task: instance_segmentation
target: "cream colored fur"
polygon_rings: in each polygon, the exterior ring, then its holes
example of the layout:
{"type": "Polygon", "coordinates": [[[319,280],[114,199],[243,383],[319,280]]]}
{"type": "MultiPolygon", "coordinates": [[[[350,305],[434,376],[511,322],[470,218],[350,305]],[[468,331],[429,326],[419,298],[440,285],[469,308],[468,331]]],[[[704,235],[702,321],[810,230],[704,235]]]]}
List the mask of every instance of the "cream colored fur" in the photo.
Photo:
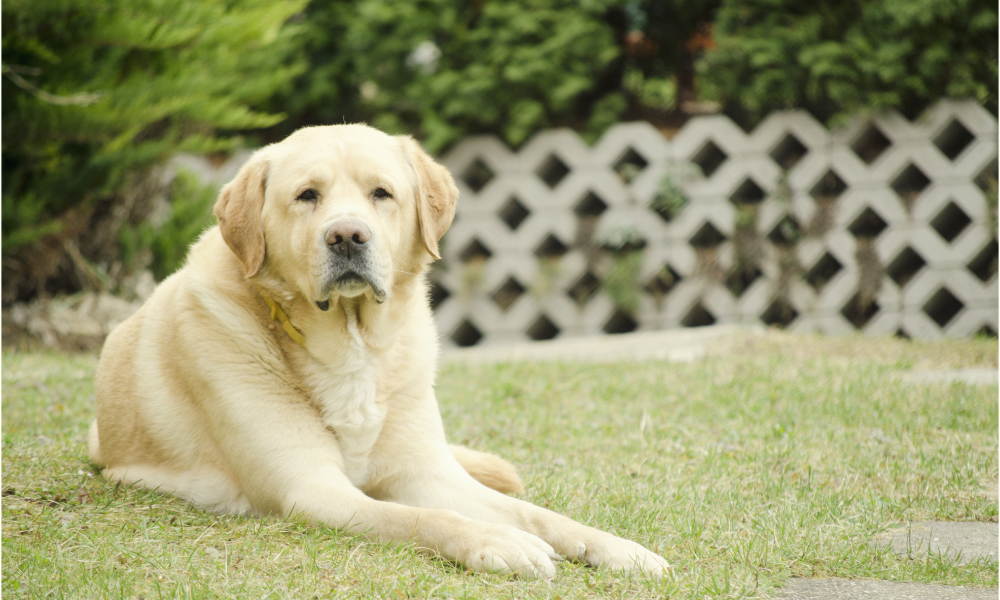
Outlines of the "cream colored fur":
{"type": "Polygon", "coordinates": [[[408,137],[391,137],[362,125],[304,128],[282,142],[259,150],[220,194],[215,210],[221,225],[208,230],[191,249],[186,266],[163,282],[142,309],[112,332],[102,353],[96,381],[97,417],[90,434],[91,457],[107,479],[170,493],[212,511],[248,514],[303,515],[310,520],[386,542],[409,542],[475,570],[511,572],[523,577],[552,577],[559,555],[594,565],[660,575],[669,567],[663,559],[643,547],[496,491],[523,491],[512,465],[494,456],[447,444],[434,392],[437,346],[424,272],[438,252],[437,242],[452,221],[457,191],[449,174],[408,137]],[[361,223],[370,236],[351,259],[334,257],[331,233],[347,223],[361,223]],[[305,338],[304,346],[294,342],[271,316],[265,297],[277,303],[305,338]],[[340,261],[355,261],[364,274],[339,277],[340,261]]]}

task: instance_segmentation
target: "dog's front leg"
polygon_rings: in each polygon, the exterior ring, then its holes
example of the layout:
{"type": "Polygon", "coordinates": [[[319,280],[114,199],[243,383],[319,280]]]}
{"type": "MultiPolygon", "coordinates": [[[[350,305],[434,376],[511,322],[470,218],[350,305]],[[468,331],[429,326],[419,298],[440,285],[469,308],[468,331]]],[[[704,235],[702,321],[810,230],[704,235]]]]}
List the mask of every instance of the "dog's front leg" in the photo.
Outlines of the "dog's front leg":
{"type": "Polygon", "coordinates": [[[332,483],[333,477],[318,477],[314,479],[304,479],[298,489],[290,490],[284,503],[287,513],[302,515],[314,521],[348,532],[359,533],[380,542],[399,543],[413,542],[422,550],[444,557],[475,571],[490,572],[508,572],[527,579],[554,577],[555,571],[552,560],[557,557],[551,546],[532,534],[511,526],[474,520],[451,510],[419,508],[371,499],[354,488],[346,488],[343,481],[332,483]]]}
{"type": "Polygon", "coordinates": [[[537,536],[552,546],[560,555],[596,567],[605,567],[614,570],[637,571],[658,577],[670,573],[670,566],[662,557],[638,544],[592,527],[587,526],[566,517],[524,501],[504,495],[481,484],[466,473],[457,463],[449,464],[452,460],[446,452],[438,452],[441,463],[437,469],[427,468],[412,472],[411,477],[399,477],[384,492],[386,499],[413,506],[451,510],[473,519],[512,526],[537,536]]]}
{"type": "Polygon", "coordinates": [[[551,578],[556,573],[551,559],[558,558],[551,546],[532,534],[507,525],[477,521],[449,509],[405,506],[373,499],[354,486],[344,471],[340,448],[336,438],[326,429],[313,408],[290,395],[286,398],[270,397],[267,402],[245,402],[247,398],[258,399],[253,395],[241,393],[237,386],[231,397],[245,400],[238,406],[227,406],[228,410],[210,413],[219,444],[236,478],[258,512],[300,516],[342,531],[360,534],[381,542],[410,543],[476,571],[509,572],[523,578],[551,578]]]}

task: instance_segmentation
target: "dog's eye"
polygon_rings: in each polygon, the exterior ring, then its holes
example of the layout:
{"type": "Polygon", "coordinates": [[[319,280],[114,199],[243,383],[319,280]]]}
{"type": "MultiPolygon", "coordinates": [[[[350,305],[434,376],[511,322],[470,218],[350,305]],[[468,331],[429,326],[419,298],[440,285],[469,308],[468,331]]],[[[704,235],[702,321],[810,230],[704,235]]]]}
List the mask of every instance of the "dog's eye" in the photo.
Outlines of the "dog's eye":
{"type": "Polygon", "coordinates": [[[318,198],[318,197],[315,191],[310,189],[301,193],[296,199],[300,201],[315,202],[318,198]]]}
{"type": "Polygon", "coordinates": [[[380,187],[373,190],[373,197],[376,199],[380,199],[393,198],[392,194],[384,188],[380,187]]]}

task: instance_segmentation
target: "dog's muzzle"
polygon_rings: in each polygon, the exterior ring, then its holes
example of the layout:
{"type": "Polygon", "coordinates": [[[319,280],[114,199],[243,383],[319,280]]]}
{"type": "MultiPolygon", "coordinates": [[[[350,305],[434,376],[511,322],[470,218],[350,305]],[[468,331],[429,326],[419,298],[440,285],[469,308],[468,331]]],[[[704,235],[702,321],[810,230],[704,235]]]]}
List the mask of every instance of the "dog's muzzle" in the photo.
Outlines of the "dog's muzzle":
{"type": "MultiPolygon", "coordinates": [[[[324,239],[330,252],[329,261],[328,280],[325,297],[334,288],[340,293],[350,296],[362,293],[364,288],[371,287],[376,301],[381,304],[386,299],[386,292],[379,283],[382,279],[373,275],[371,255],[372,232],[364,222],[355,218],[347,218],[334,222],[324,234],[324,239]]],[[[328,300],[316,300],[317,306],[322,310],[328,310],[328,300]]]]}

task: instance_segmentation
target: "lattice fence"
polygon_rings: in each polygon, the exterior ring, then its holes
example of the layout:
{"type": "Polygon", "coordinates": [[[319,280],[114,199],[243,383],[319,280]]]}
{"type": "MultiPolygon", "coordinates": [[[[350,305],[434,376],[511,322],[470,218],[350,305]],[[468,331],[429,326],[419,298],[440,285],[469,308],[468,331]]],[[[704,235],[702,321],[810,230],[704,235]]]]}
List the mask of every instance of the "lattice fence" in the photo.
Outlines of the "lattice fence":
{"type": "Polygon", "coordinates": [[[748,134],[722,115],[691,119],[670,141],[647,122],[614,125],[592,148],[569,130],[544,131],[515,153],[493,137],[467,138],[443,159],[458,181],[461,192],[455,223],[444,239],[443,256],[433,274],[436,317],[444,344],[468,345],[600,333],[614,333],[727,323],[762,323],[800,331],[910,336],[915,338],[960,337],[997,332],[997,121],[974,102],[944,101],[914,123],[895,113],[862,119],[832,133],[803,111],[776,112],[748,134]]]}

